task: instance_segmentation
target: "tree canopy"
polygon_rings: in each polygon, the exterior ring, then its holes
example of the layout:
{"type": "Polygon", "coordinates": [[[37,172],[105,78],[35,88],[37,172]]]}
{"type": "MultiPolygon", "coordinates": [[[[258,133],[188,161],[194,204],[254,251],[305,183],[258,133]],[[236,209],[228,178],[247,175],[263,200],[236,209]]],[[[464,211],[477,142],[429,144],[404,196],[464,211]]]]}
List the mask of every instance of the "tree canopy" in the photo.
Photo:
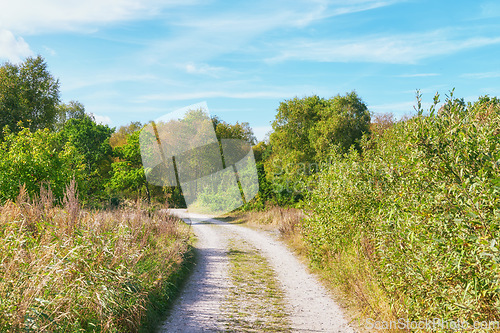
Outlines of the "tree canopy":
{"type": "Polygon", "coordinates": [[[290,188],[290,183],[305,182],[310,175],[318,170],[318,164],[328,158],[334,150],[343,154],[353,147],[359,150],[359,141],[365,133],[370,133],[370,113],[361,98],[353,91],[342,96],[338,95],[328,100],[315,95],[302,98],[294,98],[280,103],[275,120],[272,125],[274,131],[270,136],[270,143],[266,153],[267,157],[265,163],[266,177],[279,187],[278,192],[302,192],[303,188],[290,188]]]}
{"type": "Polygon", "coordinates": [[[24,126],[33,131],[44,128],[53,128],[55,124],[58,111],[57,106],[60,100],[59,87],[59,81],[53,77],[51,73],[47,70],[47,65],[41,56],[27,58],[23,63],[16,65],[7,63],[0,67],[0,129],[8,125],[13,132],[20,131],[22,127],[18,126],[19,122],[23,122],[24,126]]]}

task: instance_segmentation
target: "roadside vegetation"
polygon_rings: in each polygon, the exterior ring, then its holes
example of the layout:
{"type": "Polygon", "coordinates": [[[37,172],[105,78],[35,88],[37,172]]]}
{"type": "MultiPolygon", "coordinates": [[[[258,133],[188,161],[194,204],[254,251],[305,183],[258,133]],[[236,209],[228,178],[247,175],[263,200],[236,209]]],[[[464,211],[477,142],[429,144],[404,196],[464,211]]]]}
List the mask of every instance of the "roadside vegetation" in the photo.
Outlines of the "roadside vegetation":
{"type": "MultiPolygon", "coordinates": [[[[279,230],[290,230],[287,214],[293,214],[293,207],[300,208],[306,216],[293,226],[294,233],[281,233],[309,258],[312,268],[321,274],[362,329],[368,317],[380,321],[396,321],[400,318],[411,321],[439,318],[472,326],[477,322],[499,322],[498,252],[500,199],[500,100],[485,96],[473,103],[467,103],[451,95],[441,104],[437,95],[434,104],[427,112],[420,107],[420,95],[417,96],[417,115],[396,121],[391,115],[380,116],[373,120],[369,131],[358,137],[357,144],[348,147],[331,142],[329,153],[322,158],[304,158],[296,164],[277,164],[264,175],[271,187],[285,181],[288,191],[269,190],[271,203],[279,202],[284,195],[288,196],[288,209],[269,207],[258,213],[240,213],[240,218],[274,224],[279,230]],[[268,181],[274,177],[281,179],[277,182],[268,181]]],[[[268,149],[273,150],[265,163],[272,164],[275,151],[285,150],[293,152],[293,146],[275,148],[281,144],[271,136],[268,149]]]]}
{"type": "MultiPolygon", "coordinates": [[[[435,318],[467,322],[500,320],[498,285],[498,250],[500,199],[500,102],[494,98],[483,97],[476,102],[467,104],[450,96],[438,110],[438,96],[428,115],[421,108],[415,117],[397,123],[389,129],[362,142],[362,151],[353,150],[341,157],[333,158],[319,179],[318,185],[312,193],[308,209],[311,217],[304,222],[304,236],[309,245],[309,254],[314,264],[328,270],[343,270],[344,262],[355,260],[366,276],[372,276],[390,298],[391,310],[395,316],[416,320],[435,318]]],[[[370,308],[376,307],[377,300],[367,300],[363,302],[370,308]]]]}
{"type": "Polygon", "coordinates": [[[162,317],[175,291],[189,255],[190,234],[187,226],[163,212],[150,212],[140,207],[107,211],[97,211],[81,210],[74,183],[70,183],[64,195],[64,204],[60,207],[55,206],[51,190],[43,190],[39,197],[30,199],[23,186],[15,202],[8,201],[0,207],[0,256],[2,260],[0,267],[0,332],[78,332],[82,331],[127,332],[151,331],[162,317]]]}

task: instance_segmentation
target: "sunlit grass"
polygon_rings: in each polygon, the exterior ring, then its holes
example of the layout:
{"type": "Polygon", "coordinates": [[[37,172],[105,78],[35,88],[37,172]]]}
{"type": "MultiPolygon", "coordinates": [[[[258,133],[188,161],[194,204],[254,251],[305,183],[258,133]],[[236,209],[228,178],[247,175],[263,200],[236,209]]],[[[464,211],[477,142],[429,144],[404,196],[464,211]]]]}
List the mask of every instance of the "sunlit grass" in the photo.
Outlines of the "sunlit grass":
{"type": "Polygon", "coordinates": [[[161,316],[173,287],[171,281],[179,269],[189,248],[189,233],[187,228],[176,219],[160,211],[152,213],[140,208],[105,211],[87,211],[80,209],[74,186],[69,186],[63,208],[54,206],[50,191],[42,191],[40,198],[30,200],[23,189],[16,202],[6,202],[0,209],[0,331],[64,332],[69,331],[131,332],[142,331],[155,325],[155,317],[161,316]]]}

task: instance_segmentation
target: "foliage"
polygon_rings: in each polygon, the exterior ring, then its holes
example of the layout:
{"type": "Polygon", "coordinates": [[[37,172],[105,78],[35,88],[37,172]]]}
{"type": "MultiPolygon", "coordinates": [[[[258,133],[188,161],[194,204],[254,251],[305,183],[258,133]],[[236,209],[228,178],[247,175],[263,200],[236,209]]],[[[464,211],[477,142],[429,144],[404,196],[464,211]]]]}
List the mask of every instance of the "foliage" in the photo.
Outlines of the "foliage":
{"type": "Polygon", "coordinates": [[[396,124],[363,143],[365,149],[361,155],[353,149],[343,158],[335,156],[320,177],[318,187],[314,190],[309,206],[312,213],[304,226],[304,234],[309,246],[309,252],[316,265],[324,267],[333,262],[345,260],[345,249],[354,248],[357,254],[368,259],[376,271],[379,285],[384,287],[395,303],[402,304],[409,319],[442,318],[446,320],[498,320],[500,303],[498,292],[499,286],[500,260],[498,246],[500,218],[500,102],[495,98],[482,97],[476,102],[467,104],[450,96],[440,110],[435,110],[439,100],[437,95],[434,104],[427,116],[420,107],[418,116],[396,124]]]}
{"type": "Polygon", "coordinates": [[[57,110],[56,129],[61,130],[66,122],[70,119],[80,119],[86,117],[92,117],[86,114],[84,105],[77,101],[71,101],[68,103],[61,103],[57,105],[57,110]]]}
{"type": "Polygon", "coordinates": [[[217,138],[220,142],[221,139],[238,139],[243,140],[251,144],[255,144],[256,139],[252,130],[248,122],[241,122],[243,123],[236,122],[236,124],[230,124],[222,120],[216,116],[211,118],[213,123],[217,138]]]}
{"type": "Polygon", "coordinates": [[[142,129],[143,125],[139,122],[131,122],[130,124],[125,126],[121,126],[118,130],[113,133],[110,139],[110,144],[113,148],[121,146],[127,144],[127,138],[134,133],[142,129]]]}
{"type": "Polygon", "coordinates": [[[275,120],[272,124],[274,131],[270,137],[270,154],[264,164],[268,181],[272,183],[274,187],[275,199],[278,204],[293,203],[303,198],[314,185],[315,181],[312,175],[319,171],[319,163],[328,158],[331,150],[346,152],[352,145],[359,150],[359,141],[364,133],[369,133],[370,115],[366,106],[354,91],[343,96],[338,95],[330,99],[326,99],[315,96],[305,97],[301,99],[297,98],[281,102],[275,120]]]}
{"type": "Polygon", "coordinates": [[[364,133],[369,133],[370,119],[370,114],[365,104],[354,91],[343,96],[338,95],[327,101],[327,107],[319,110],[319,118],[309,132],[309,145],[314,148],[315,154],[314,161],[321,161],[328,157],[330,152],[333,147],[338,147],[341,153],[347,152],[352,145],[359,150],[359,141],[364,133]]]}
{"type": "Polygon", "coordinates": [[[39,193],[41,186],[50,186],[57,200],[62,198],[65,187],[73,178],[81,183],[84,171],[83,158],[72,144],[63,142],[59,133],[51,132],[47,129],[30,132],[29,128],[24,128],[18,133],[4,132],[4,141],[0,143],[0,201],[17,198],[21,185],[25,184],[27,192],[31,195],[39,193]]]}
{"type": "Polygon", "coordinates": [[[114,148],[114,155],[119,159],[112,163],[112,176],[109,182],[108,187],[112,190],[121,192],[124,194],[129,196],[136,192],[137,197],[140,197],[140,191],[144,186],[149,202],[151,198],[148,185],[142,164],[139,140],[140,131],[135,131],[127,137],[127,144],[114,148]]]}
{"type": "Polygon", "coordinates": [[[86,177],[85,182],[81,189],[84,195],[91,194],[97,198],[102,195],[106,179],[109,177],[109,172],[111,169],[112,148],[109,144],[109,139],[114,130],[105,125],[96,124],[91,116],[85,115],[83,117],[77,118],[72,118],[66,121],[61,132],[64,141],[69,143],[74,146],[79,153],[83,156],[85,165],[86,177]]]}
{"type": "Polygon", "coordinates": [[[7,63],[0,67],[0,129],[8,125],[12,131],[17,132],[23,128],[18,126],[20,121],[27,127],[33,131],[44,128],[53,128],[55,124],[57,115],[57,105],[59,102],[59,81],[54,78],[49,72],[46,64],[41,56],[34,58],[27,58],[21,65],[15,65],[7,63]]]}

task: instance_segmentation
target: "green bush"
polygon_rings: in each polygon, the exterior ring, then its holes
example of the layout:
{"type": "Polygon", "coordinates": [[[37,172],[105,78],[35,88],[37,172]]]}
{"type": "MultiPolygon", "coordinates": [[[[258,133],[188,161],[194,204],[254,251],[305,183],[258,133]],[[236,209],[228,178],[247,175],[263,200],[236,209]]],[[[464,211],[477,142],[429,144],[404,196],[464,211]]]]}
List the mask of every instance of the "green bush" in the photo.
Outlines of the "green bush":
{"type": "Polygon", "coordinates": [[[78,153],[73,145],[63,142],[59,133],[52,132],[47,129],[30,132],[29,128],[24,128],[18,133],[10,133],[8,130],[4,131],[4,141],[0,143],[0,202],[9,199],[15,199],[19,193],[20,186],[25,185],[29,195],[34,196],[38,194],[42,185],[50,186],[56,199],[62,199],[66,185],[74,178],[79,184],[82,179],[84,170],[83,157],[78,153]]]}
{"type": "Polygon", "coordinates": [[[436,95],[435,103],[426,116],[420,108],[418,115],[364,141],[362,154],[353,150],[343,157],[335,156],[327,169],[322,172],[318,185],[312,195],[310,205],[311,214],[304,226],[304,234],[309,246],[309,253],[317,265],[325,267],[332,258],[341,258],[345,248],[354,248],[372,263],[379,283],[395,301],[401,302],[409,319],[439,318],[470,321],[500,319],[499,277],[500,269],[499,234],[500,218],[500,104],[499,99],[483,97],[473,104],[451,98],[437,111],[436,106],[439,102],[436,95]]]}

